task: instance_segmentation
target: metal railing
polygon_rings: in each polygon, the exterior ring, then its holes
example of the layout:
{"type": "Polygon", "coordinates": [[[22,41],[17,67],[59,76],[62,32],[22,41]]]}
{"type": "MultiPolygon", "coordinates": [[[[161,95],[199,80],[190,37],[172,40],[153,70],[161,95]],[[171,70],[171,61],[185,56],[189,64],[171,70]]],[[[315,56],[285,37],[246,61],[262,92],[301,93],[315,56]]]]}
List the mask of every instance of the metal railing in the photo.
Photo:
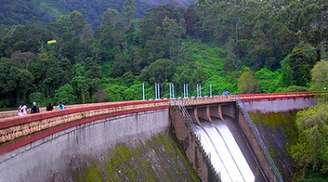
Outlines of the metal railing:
{"type": "Polygon", "coordinates": [[[178,105],[189,106],[206,104],[210,104],[228,102],[233,102],[235,101],[237,96],[235,95],[232,95],[228,96],[222,96],[204,97],[197,97],[183,98],[171,100],[171,105],[178,105]]]}

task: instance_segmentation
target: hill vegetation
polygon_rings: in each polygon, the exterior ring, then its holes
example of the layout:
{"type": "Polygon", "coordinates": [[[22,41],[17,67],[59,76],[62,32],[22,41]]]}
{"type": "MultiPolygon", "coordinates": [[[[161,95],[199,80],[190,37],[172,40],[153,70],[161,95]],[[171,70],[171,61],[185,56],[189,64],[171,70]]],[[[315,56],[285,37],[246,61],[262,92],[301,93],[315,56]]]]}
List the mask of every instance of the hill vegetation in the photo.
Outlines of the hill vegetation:
{"type": "MultiPolygon", "coordinates": [[[[50,0],[2,0],[0,10],[0,24],[27,24],[33,22],[48,22],[63,15],[66,15],[73,11],[79,11],[91,25],[95,26],[99,26],[101,23],[101,18],[104,12],[109,8],[117,10],[119,12],[124,12],[124,1],[118,0],[50,0]]],[[[143,17],[148,10],[157,6],[168,4],[176,5],[182,7],[186,7],[191,4],[194,0],[136,0],[136,17],[143,17]]]]}
{"type": "Polygon", "coordinates": [[[141,2],[132,0],[126,0],[114,9],[104,9],[108,6],[112,6],[119,1],[112,1],[93,3],[94,11],[88,10],[90,2],[72,3],[75,1],[35,1],[25,1],[18,5],[18,1],[5,2],[6,9],[3,13],[13,14],[12,19],[4,17],[0,19],[5,24],[0,26],[0,69],[1,107],[14,106],[21,103],[36,101],[41,104],[63,101],[67,104],[106,101],[141,99],[141,83],[146,82],[146,99],[154,98],[153,82],[161,83],[163,97],[167,97],[168,82],[176,83],[177,96],[181,96],[182,85],[189,82],[192,96],[197,83],[203,84],[203,94],[208,95],[211,84],[215,95],[227,90],[234,92],[268,92],[298,90],[305,90],[311,86],[311,70],[316,62],[327,57],[327,19],[326,12],[327,2],[307,1],[245,1],[241,2],[211,1],[199,1],[186,9],[170,5],[156,7],[148,11],[143,18],[135,19],[141,2]],[[31,16],[22,17],[10,7],[23,8],[25,13],[33,9],[31,16]],[[45,23],[34,21],[33,17],[48,19],[45,23]],[[56,40],[56,44],[47,44],[47,40],[56,40]],[[90,25],[98,22],[98,27],[90,25]],[[70,11],[77,8],[82,11],[70,11]],[[103,15],[97,15],[104,10],[103,15]]]}

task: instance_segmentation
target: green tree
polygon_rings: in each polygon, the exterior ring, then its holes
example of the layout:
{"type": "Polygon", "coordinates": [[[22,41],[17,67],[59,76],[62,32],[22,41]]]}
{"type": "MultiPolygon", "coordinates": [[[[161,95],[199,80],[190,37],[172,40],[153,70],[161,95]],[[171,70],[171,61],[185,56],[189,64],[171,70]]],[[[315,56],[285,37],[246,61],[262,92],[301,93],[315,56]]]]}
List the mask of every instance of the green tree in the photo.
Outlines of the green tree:
{"type": "Polygon", "coordinates": [[[145,55],[142,55],[147,59],[147,63],[151,63],[158,59],[164,58],[169,59],[176,60],[179,55],[181,47],[181,37],[185,34],[184,23],[182,16],[181,10],[168,6],[163,6],[153,9],[148,13],[147,13],[141,25],[141,42],[143,43],[145,55]]]}
{"type": "Polygon", "coordinates": [[[198,83],[202,83],[206,81],[207,80],[207,76],[206,72],[202,69],[202,66],[196,63],[190,63],[188,64],[183,64],[178,66],[177,69],[177,70],[174,76],[174,82],[180,84],[188,83],[194,85],[198,83]]]}
{"type": "Polygon", "coordinates": [[[297,167],[301,169],[304,175],[309,168],[322,174],[327,174],[328,172],[328,117],[328,105],[326,104],[324,105],[319,105],[300,112],[297,115],[297,120],[296,122],[299,134],[297,144],[293,145],[290,150],[291,155],[297,163],[297,167]]]}
{"type": "Polygon", "coordinates": [[[175,66],[174,62],[168,59],[159,59],[146,68],[142,71],[141,76],[143,79],[153,83],[153,82],[157,82],[162,83],[165,81],[171,81],[175,72],[175,66]]]}
{"type": "Polygon", "coordinates": [[[87,24],[84,18],[81,13],[77,11],[73,11],[68,15],[64,15],[58,18],[54,21],[48,24],[49,29],[53,32],[54,36],[53,36],[57,41],[56,48],[59,53],[70,60],[73,63],[82,61],[91,54],[89,46],[87,39],[90,35],[87,36],[88,28],[91,28],[87,24]]]}
{"type": "Polygon", "coordinates": [[[124,93],[127,88],[128,87],[118,84],[107,84],[106,86],[105,84],[105,89],[104,89],[107,94],[108,98],[106,98],[110,101],[120,101],[124,100],[125,96],[124,98],[124,93]]]}
{"type": "Polygon", "coordinates": [[[300,43],[299,45],[295,47],[291,53],[282,61],[282,65],[283,79],[285,85],[293,85],[306,86],[309,82],[311,77],[310,72],[317,60],[317,54],[315,48],[310,45],[311,44],[304,43],[300,43]]]}
{"type": "Polygon", "coordinates": [[[210,86],[211,84],[212,86],[212,94],[215,95],[221,95],[224,91],[228,91],[231,93],[236,93],[237,91],[236,81],[227,77],[217,76],[219,75],[213,75],[215,76],[211,76],[206,82],[204,86],[205,91],[206,89],[206,93],[204,92],[205,94],[209,94],[210,86]]]}
{"type": "Polygon", "coordinates": [[[8,59],[1,59],[0,62],[0,92],[1,98],[3,98],[10,97],[11,99],[10,103],[13,104],[18,104],[21,102],[25,102],[27,101],[27,97],[29,93],[33,88],[33,82],[34,78],[33,76],[28,70],[19,68],[8,59]]]}
{"type": "Polygon", "coordinates": [[[266,68],[263,68],[261,69],[255,73],[255,77],[258,82],[259,87],[259,91],[265,93],[270,93],[274,92],[281,87],[281,79],[282,75],[280,71],[276,71],[274,72],[266,68]]]}
{"type": "Polygon", "coordinates": [[[77,96],[76,98],[75,93],[73,87],[69,84],[65,84],[55,91],[55,100],[58,102],[62,102],[66,104],[73,104],[77,102],[77,96]]]}
{"type": "Polygon", "coordinates": [[[51,97],[54,95],[54,91],[61,86],[66,83],[70,82],[70,81],[72,77],[72,67],[71,63],[68,59],[62,58],[64,59],[60,59],[54,55],[50,52],[42,52],[34,59],[32,61],[28,69],[33,75],[35,78],[34,83],[37,87],[38,90],[43,92],[44,93],[46,97],[51,97]]]}
{"type": "Polygon", "coordinates": [[[124,0],[123,7],[123,13],[127,23],[128,23],[129,27],[130,25],[132,20],[135,18],[136,14],[136,0],[124,0]]]}
{"type": "Polygon", "coordinates": [[[86,73],[85,67],[81,64],[78,64],[74,65],[74,75],[71,82],[73,88],[81,103],[86,103],[90,95],[89,90],[91,86],[91,82],[92,80],[85,75],[86,73]]]}
{"type": "Polygon", "coordinates": [[[238,86],[239,92],[244,93],[253,93],[258,91],[258,82],[255,77],[254,73],[248,68],[244,68],[244,69],[241,74],[238,80],[238,86]]]}
{"type": "Polygon", "coordinates": [[[12,53],[17,52],[25,52],[38,53],[39,50],[43,42],[45,42],[49,39],[50,35],[50,31],[42,26],[33,24],[31,25],[16,25],[6,28],[6,31],[0,39],[1,39],[2,44],[0,44],[0,57],[4,56],[5,57],[11,57],[12,53]]]}
{"type": "Polygon", "coordinates": [[[313,69],[311,70],[312,80],[312,89],[318,91],[327,91],[328,87],[328,61],[319,61],[321,62],[317,62],[313,69]]]}
{"type": "Polygon", "coordinates": [[[114,62],[117,64],[122,64],[121,60],[116,60],[122,57],[125,53],[125,49],[126,51],[127,45],[125,37],[126,28],[123,23],[123,20],[119,13],[115,10],[111,9],[107,9],[104,13],[103,18],[103,22],[99,29],[97,30],[96,37],[97,41],[94,47],[97,58],[100,62],[114,62]]]}
{"type": "Polygon", "coordinates": [[[28,98],[29,103],[32,104],[34,102],[35,102],[39,105],[46,105],[46,99],[43,93],[39,92],[34,92],[30,94],[28,98]]]}

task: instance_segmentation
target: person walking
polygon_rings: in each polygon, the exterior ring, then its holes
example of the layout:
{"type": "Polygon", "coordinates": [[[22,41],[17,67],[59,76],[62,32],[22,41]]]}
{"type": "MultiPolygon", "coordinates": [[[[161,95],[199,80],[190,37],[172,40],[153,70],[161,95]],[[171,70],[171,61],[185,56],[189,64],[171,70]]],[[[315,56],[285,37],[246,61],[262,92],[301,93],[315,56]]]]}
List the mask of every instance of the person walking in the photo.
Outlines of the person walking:
{"type": "Polygon", "coordinates": [[[27,115],[27,106],[25,104],[21,104],[18,108],[18,116],[23,116],[27,115]]]}
{"type": "Polygon", "coordinates": [[[53,104],[51,103],[49,103],[46,108],[46,111],[52,111],[53,109],[53,104]]]}
{"type": "Polygon", "coordinates": [[[36,103],[37,102],[33,102],[33,105],[31,109],[31,114],[38,113],[40,112],[39,108],[36,103]]]}
{"type": "Polygon", "coordinates": [[[59,111],[60,110],[64,110],[65,108],[64,104],[61,102],[60,102],[58,106],[59,111]]]}
{"type": "Polygon", "coordinates": [[[19,116],[23,116],[23,110],[22,109],[23,105],[21,105],[18,107],[17,114],[19,116]]]}

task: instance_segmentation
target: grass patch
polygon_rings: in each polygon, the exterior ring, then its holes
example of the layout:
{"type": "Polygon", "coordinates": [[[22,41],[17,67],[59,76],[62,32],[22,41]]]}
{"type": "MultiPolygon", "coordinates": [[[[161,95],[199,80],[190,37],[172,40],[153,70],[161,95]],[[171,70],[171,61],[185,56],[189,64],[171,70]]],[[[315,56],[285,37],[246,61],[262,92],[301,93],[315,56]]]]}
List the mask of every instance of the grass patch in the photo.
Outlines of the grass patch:
{"type": "Polygon", "coordinates": [[[84,173],[84,178],[79,180],[79,181],[92,182],[100,182],[104,181],[102,179],[101,170],[99,170],[96,166],[92,166],[88,168],[87,169],[85,175],[84,173]]]}
{"type": "Polygon", "coordinates": [[[219,75],[223,76],[224,74],[223,68],[224,68],[223,54],[224,51],[220,48],[216,46],[203,43],[199,41],[192,40],[188,40],[184,42],[184,45],[186,53],[187,58],[185,59],[194,61],[201,66],[201,70],[202,68],[206,74],[207,73],[209,78],[210,77],[214,75],[219,75]]]}
{"type": "Polygon", "coordinates": [[[300,180],[300,182],[327,182],[328,180],[328,176],[324,176],[319,173],[311,171],[307,173],[303,180],[300,180]]]}
{"type": "Polygon", "coordinates": [[[237,93],[237,81],[236,74],[232,72],[228,73],[224,71],[224,64],[226,57],[226,52],[221,48],[213,44],[203,43],[200,41],[190,39],[183,42],[185,53],[185,59],[194,63],[198,65],[202,73],[206,74],[207,79],[203,85],[203,93],[208,96],[210,84],[212,86],[213,94],[218,95],[222,94],[222,92],[227,90],[233,93],[237,93]]]}

